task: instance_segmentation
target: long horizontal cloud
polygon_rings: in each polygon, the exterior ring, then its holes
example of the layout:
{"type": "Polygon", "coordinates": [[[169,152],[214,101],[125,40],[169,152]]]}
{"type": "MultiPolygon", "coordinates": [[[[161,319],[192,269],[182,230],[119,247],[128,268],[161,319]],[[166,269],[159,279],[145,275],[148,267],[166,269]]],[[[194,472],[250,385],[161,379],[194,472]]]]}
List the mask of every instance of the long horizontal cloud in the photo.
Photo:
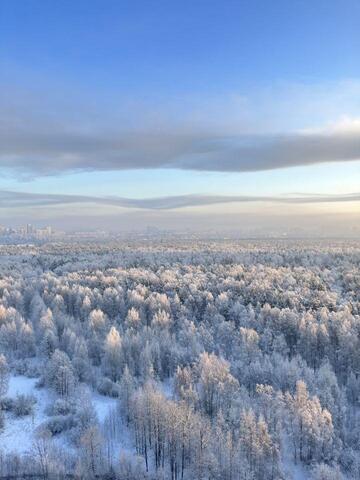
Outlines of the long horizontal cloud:
{"type": "Polygon", "coordinates": [[[191,207],[231,203],[269,202],[273,203],[290,204],[298,204],[338,202],[355,202],[360,201],[360,193],[325,195],[327,194],[301,194],[285,196],[230,196],[208,195],[186,195],[154,198],[138,199],[115,197],[106,198],[102,197],[75,195],[40,194],[19,192],[0,191],[0,208],[5,209],[10,209],[19,208],[26,209],[40,207],[63,206],[74,204],[81,205],[95,204],[132,209],[168,210],[186,207],[191,207]]]}
{"type": "Polygon", "coordinates": [[[0,121],[0,167],[9,169],[19,176],[39,176],[60,174],[65,172],[88,171],[105,171],[131,169],[172,168],[203,171],[241,172],[267,170],[327,162],[344,161],[352,161],[360,159],[360,131],[345,132],[311,133],[275,135],[253,135],[223,136],[210,133],[191,133],[177,132],[143,133],[139,132],[96,134],[68,130],[27,125],[9,125],[0,121]]]}

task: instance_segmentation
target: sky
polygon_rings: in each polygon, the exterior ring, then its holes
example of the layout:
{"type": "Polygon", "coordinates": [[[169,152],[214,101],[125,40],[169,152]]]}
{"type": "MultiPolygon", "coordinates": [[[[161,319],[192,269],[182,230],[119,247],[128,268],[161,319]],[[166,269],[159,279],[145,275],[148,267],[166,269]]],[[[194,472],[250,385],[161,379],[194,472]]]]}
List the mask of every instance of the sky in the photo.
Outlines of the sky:
{"type": "Polygon", "coordinates": [[[356,0],[298,0],[270,2],[266,0],[157,0],[83,0],[0,0],[0,223],[13,226],[30,222],[40,226],[48,224],[67,230],[79,229],[136,230],[152,226],[180,230],[236,231],[245,235],[293,234],[298,235],[360,236],[360,2],[356,0]]]}

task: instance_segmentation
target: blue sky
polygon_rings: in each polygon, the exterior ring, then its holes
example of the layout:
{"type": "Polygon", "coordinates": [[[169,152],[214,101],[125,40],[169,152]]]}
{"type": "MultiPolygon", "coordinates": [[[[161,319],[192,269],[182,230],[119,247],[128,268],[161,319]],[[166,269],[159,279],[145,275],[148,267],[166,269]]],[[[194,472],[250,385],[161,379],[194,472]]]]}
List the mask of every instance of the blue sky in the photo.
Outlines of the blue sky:
{"type": "Polygon", "coordinates": [[[68,218],[75,216],[85,229],[94,215],[118,219],[128,214],[134,219],[138,215],[137,226],[157,222],[171,226],[181,217],[181,225],[194,224],[193,218],[216,219],[223,213],[231,223],[250,214],[263,222],[264,210],[273,218],[300,215],[306,226],[306,217],[327,214],[349,216],[349,228],[353,229],[359,210],[359,202],[314,202],[313,208],[275,204],[269,200],[255,204],[239,201],[220,206],[211,201],[201,207],[195,205],[163,212],[163,221],[151,211],[133,211],[76,200],[75,195],[145,198],[198,195],[266,196],[347,194],[360,192],[360,142],[360,2],[353,0],[331,1],[186,1],[91,1],[1,0],[0,5],[0,140],[0,190],[44,194],[44,205],[13,206],[0,199],[0,221],[7,223],[29,218],[40,223],[51,221],[66,227],[68,218]],[[75,206],[46,204],[51,194],[73,195],[75,206]]]}

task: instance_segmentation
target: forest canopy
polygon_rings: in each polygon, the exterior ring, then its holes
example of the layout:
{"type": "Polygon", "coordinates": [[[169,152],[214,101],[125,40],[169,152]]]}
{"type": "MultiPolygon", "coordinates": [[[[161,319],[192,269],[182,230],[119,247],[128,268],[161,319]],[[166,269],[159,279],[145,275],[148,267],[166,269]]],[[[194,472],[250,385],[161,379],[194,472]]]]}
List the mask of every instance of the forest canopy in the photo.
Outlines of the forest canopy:
{"type": "Polygon", "coordinates": [[[316,480],[360,479],[360,246],[357,242],[269,241],[166,241],[109,242],[102,245],[87,243],[50,244],[39,246],[0,246],[0,476],[33,474],[41,476],[70,475],[76,478],[247,480],[309,478],[316,480]],[[18,420],[32,416],[34,420],[31,432],[31,447],[25,454],[11,444],[9,433],[18,420]],[[15,396],[9,393],[9,383],[34,378],[34,390],[15,396]],[[99,401],[110,405],[103,416],[99,401]],[[40,410],[44,412],[41,423],[36,423],[40,410]]]}

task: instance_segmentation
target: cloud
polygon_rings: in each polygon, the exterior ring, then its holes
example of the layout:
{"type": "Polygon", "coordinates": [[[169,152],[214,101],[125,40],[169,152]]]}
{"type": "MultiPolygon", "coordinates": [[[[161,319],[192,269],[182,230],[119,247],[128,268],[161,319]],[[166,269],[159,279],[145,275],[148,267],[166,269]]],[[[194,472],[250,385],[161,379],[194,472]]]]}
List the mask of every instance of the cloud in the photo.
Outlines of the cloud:
{"type": "Polygon", "coordinates": [[[337,131],[275,135],[249,135],[225,136],[212,133],[160,132],[138,132],[98,134],[79,132],[32,128],[31,126],[17,128],[0,125],[0,167],[8,169],[20,176],[45,176],[80,171],[112,171],[130,169],[146,169],[169,168],[203,171],[236,172],[260,171],[330,162],[360,160],[360,129],[353,129],[337,131]]]}
{"type": "Polygon", "coordinates": [[[216,99],[199,96],[187,99],[182,97],[172,101],[161,99],[145,104],[111,98],[111,106],[101,96],[101,101],[82,99],[80,94],[69,97],[61,92],[22,94],[15,89],[3,88],[0,97],[0,167],[2,171],[22,179],[74,172],[169,168],[200,171],[237,172],[260,171],[330,162],[360,160],[360,121],[359,117],[360,81],[331,86],[297,86],[253,93],[249,96],[223,95],[216,99]],[[321,128],[317,127],[340,116],[340,122],[321,128]],[[343,112],[347,112],[347,116],[341,117],[343,112]]]}
{"type": "Polygon", "coordinates": [[[92,204],[131,209],[162,210],[170,210],[188,207],[195,207],[219,204],[238,203],[264,202],[282,204],[336,203],[360,201],[360,193],[340,194],[327,195],[325,194],[302,194],[278,196],[244,196],[238,195],[234,196],[208,195],[188,195],[138,199],[115,197],[103,197],[76,195],[48,194],[41,194],[24,192],[0,191],[0,208],[5,209],[31,209],[39,207],[44,207],[74,205],[87,205],[92,204]]]}

